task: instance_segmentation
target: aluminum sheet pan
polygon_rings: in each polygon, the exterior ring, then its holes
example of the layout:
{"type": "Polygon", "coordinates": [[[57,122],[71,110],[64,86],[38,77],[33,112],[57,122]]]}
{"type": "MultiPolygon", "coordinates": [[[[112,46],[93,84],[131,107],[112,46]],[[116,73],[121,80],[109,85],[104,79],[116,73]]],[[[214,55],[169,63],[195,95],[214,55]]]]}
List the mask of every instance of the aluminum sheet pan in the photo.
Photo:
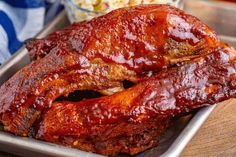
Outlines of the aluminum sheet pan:
{"type": "MultiPolygon", "coordinates": [[[[182,151],[187,144],[204,122],[212,111],[215,106],[210,106],[201,109],[194,114],[183,117],[176,120],[173,125],[162,138],[158,147],[152,149],[140,154],[136,155],[138,157],[154,157],[158,156],[167,157],[171,156],[172,157],[179,156],[182,151]]],[[[46,142],[41,141],[26,137],[20,137],[1,131],[0,132],[0,150],[3,151],[22,156],[36,157],[45,156],[52,156],[89,157],[97,157],[102,156],[97,154],[86,152],[75,149],[69,148],[46,142]]],[[[23,46],[10,60],[0,67],[0,85],[9,78],[20,69],[29,63],[29,57],[26,50],[23,46]]],[[[69,24],[65,12],[62,12],[50,25],[37,36],[37,38],[41,38],[50,33],[69,24]]],[[[235,39],[233,38],[229,38],[232,43],[236,44],[235,39]]]]}

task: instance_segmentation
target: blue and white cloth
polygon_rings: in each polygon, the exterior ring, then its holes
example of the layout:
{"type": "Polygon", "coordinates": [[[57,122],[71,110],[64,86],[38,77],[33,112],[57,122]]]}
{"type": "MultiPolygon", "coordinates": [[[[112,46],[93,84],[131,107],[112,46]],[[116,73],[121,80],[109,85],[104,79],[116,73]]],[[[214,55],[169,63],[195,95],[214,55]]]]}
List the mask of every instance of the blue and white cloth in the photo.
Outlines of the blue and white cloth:
{"type": "Polygon", "coordinates": [[[55,15],[58,11],[58,7],[61,1],[57,0],[52,0],[48,1],[42,0],[0,0],[0,64],[4,63],[5,61],[21,47],[26,39],[34,37],[43,27],[46,22],[51,20],[55,15]],[[54,2],[53,4],[52,6],[52,2],[54,2]]]}

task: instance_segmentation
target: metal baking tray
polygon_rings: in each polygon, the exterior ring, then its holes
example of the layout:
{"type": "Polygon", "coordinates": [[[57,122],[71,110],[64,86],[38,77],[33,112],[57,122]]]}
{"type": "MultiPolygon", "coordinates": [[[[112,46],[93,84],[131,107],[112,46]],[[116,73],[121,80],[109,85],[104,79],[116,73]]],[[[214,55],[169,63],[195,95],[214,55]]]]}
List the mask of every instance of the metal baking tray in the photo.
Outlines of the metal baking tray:
{"type": "MultiPolygon", "coordinates": [[[[158,156],[167,157],[171,156],[172,157],[179,156],[182,151],[187,144],[204,122],[212,111],[215,106],[208,106],[210,107],[205,107],[188,116],[182,117],[176,120],[173,125],[166,133],[161,140],[159,146],[140,154],[136,155],[136,157],[154,157],[158,156]]],[[[70,148],[46,142],[41,141],[26,137],[18,137],[6,132],[0,131],[0,151],[3,151],[21,156],[32,156],[36,157],[45,156],[56,156],[85,157],[98,157],[102,155],[81,151],[77,149],[70,148]]],[[[20,69],[29,63],[29,57],[26,50],[23,46],[10,60],[0,67],[0,85],[8,79],[13,75],[20,69]]],[[[36,38],[41,38],[52,32],[69,24],[64,11],[60,15],[51,22],[36,38]]]]}

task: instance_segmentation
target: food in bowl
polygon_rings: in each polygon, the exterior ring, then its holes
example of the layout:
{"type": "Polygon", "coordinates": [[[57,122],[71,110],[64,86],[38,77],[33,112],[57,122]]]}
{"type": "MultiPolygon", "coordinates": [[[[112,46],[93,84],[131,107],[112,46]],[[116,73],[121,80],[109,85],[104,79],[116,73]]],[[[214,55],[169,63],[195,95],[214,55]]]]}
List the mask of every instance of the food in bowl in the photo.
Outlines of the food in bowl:
{"type": "Polygon", "coordinates": [[[100,15],[106,14],[107,13],[115,9],[116,9],[124,7],[128,7],[137,5],[142,4],[169,4],[175,6],[176,6],[178,0],[67,0],[63,2],[65,2],[65,5],[69,19],[72,22],[77,22],[87,20],[89,20],[100,15]]]}

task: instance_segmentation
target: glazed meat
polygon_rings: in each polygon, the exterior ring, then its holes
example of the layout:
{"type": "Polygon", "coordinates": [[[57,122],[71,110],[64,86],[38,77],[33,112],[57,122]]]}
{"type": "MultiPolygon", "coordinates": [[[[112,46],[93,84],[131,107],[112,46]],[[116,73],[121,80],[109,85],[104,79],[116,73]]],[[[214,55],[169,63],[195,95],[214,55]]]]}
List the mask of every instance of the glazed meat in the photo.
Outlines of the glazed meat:
{"type": "Polygon", "coordinates": [[[65,49],[69,51],[73,50],[81,54],[90,60],[97,58],[101,58],[105,61],[110,61],[127,66],[138,71],[158,69],[171,63],[175,63],[176,59],[191,56],[189,57],[207,52],[210,48],[215,47],[218,42],[215,32],[196,18],[183,12],[173,7],[165,5],[145,5],[137,7],[125,8],[116,10],[104,16],[92,20],[88,22],[76,23],[63,30],[50,34],[47,38],[33,40],[26,45],[28,49],[31,57],[33,59],[41,58],[55,49],[64,47],[65,49]]]}
{"type": "Polygon", "coordinates": [[[145,5],[136,7],[119,9],[101,17],[94,19],[91,21],[74,24],[62,30],[53,33],[44,39],[36,39],[28,43],[27,47],[31,55],[32,59],[37,59],[17,73],[0,87],[0,121],[3,125],[5,130],[21,136],[27,136],[30,128],[38,117],[39,117],[44,109],[49,108],[56,99],[61,96],[65,97],[70,93],[76,90],[93,90],[108,95],[124,90],[122,81],[127,80],[137,83],[144,77],[150,75],[167,67],[173,66],[178,63],[192,59],[211,52],[211,49],[219,45],[218,39],[213,31],[194,17],[186,14],[182,11],[170,6],[164,5],[145,5]]]}
{"type": "Polygon", "coordinates": [[[175,116],[192,111],[194,109],[207,105],[216,103],[236,96],[236,68],[235,63],[236,55],[236,51],[226,48],[221,49],[216,49],[210,54],[187,63],[183,66],[170,68],[162,71],[143,81],[137,85],[119,93],[94,99],[77,102],[71,102],[65,101],[53,103],[51,108],[46,111],[37,127],[36,134],[36,138],[81,149],[86,151],[90,151],[105,155],[116,155],[120,153],[136,154],[149,148],[156,146],[161,136],[165,132],[171,121],[175,116]]]}

